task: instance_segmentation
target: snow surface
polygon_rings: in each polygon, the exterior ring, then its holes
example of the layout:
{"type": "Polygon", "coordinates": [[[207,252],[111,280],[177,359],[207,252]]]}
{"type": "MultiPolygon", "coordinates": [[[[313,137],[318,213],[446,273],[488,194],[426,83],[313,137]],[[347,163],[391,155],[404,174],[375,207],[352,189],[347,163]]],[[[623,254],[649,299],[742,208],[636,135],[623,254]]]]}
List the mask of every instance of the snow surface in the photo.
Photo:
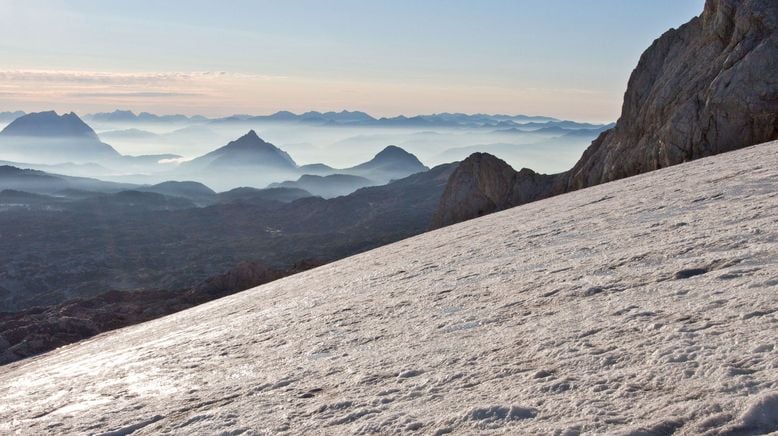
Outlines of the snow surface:
{"type": "Polygon", "coordinates": [[[497,432],[515,434],[752,434],[778,431],[778,141],[545,200],[412,238],[151,322],[119,330],[0,369],[0,433],[185,434],[251,434],[278,433],[350,434],[418,432],[428,434],[497,432]]]}

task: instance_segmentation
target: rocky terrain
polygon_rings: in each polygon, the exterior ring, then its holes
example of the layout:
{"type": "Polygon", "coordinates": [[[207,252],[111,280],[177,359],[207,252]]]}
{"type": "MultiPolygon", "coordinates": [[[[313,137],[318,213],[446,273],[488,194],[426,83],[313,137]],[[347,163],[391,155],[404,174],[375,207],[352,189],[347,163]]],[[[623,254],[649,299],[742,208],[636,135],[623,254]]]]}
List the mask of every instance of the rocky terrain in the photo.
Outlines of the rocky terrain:
{"type": "Polygon", "coordinates": [[[390,433],[461,434],[763,434],[778,431],[778,299],[778,142],[703,159],[529,204],[402,241],[149,322],[115,331],[0,368],[0,432],[142,434],[175,433],[290,434],[313,433],[342,434],[390,433]]]}
{"type": "Polygon", "coordinates": [[[256,286],[317,266],[316,261],[303,261],[286,270],[278,270],[258,262],[243,262],[229,271],[211,278],[190,289],[172,290],[112,291],[90,298],[82,298],[51,306],[35,308],[17,312],[0,312],[0,365],[52,350],[58,347],[82,340],[103,332],[147,321],[256,286]]]}
{"type": "Polygon", "coordinates": [[[470,219],[539,199],[545,197],[539,193],[551,188],[554,180],[553,176],[538,174],[526,168],[517,172],[504,161],[487,153],[474,153],[459,164],[451,176],[441,199],[441,203],[432,218],[432,226],[437,227],[470,219]]]}
{"type": "MultiPolygon", "coordinates": [[[[509,202],[491,208],[492,211],[630,176],[778,138],[778,85],[774,73],[778,67],[778,2],[767,0],[707,0],[703,13],[678,29],[672,29],[656,40],[643,54],[628,83],[621,115],[615,127],[600,134],[570,171],[540,178],[533,171],[523,170],[512,176],[503,174],[495,179],[504,186],[488,186],[491,191],[515,191],[518,184],[521,191],[509,202]]],[[[442,199],[433,226],[439,227],[480,215],[485,185],[470,181],[489,178],[490,166],[479,168],[480,157],[467,163],[451,182],[452,187],[442,199]],[[462,203],[463,198],[473,198],[473,204],[462,203]]]]}
{"type": "MultiPolygon", "coordinates": [[[[13,192],[0,192],[0,236],[3,248],[0,252],[0,311],[20,310],[37,306],[58,304],[70,299],[89,297],[112,290],[162,289],[173,290],[189,288],[246,260],[260,261],[276,269],[285,270],[303,259],[334,260],[421,233],[426,230],[448,179],[456,165],[445,165],[384,185],[361,189],[349,195],[327,200],[307,195],[304,191],[281,188],[274,190],[243,189],[216,195],[215,204],[207,207],[195,207],[194,200],[164,195],[157,192],[125,191],[110,195],[91,196],[66,202],[61,198],[13,192]]],[[[151,188],[160,192],[179,193],[184,189],[191,197],[208,193],[197,185],[168,184],[151,188]]]]}

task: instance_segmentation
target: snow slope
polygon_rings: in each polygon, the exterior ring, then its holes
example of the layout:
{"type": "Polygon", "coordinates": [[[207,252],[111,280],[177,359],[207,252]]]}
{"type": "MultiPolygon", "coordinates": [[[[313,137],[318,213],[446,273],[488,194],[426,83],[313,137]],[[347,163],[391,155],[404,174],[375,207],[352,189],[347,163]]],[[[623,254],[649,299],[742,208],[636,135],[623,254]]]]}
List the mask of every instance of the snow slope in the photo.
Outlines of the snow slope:
{"type": "Polygon", "coordinates": [[[500,432],[515,434],[702,434],[748,434],[778,431],[778,142],[713,157],[537,202],[412,238],[151,322],[117,331],[0,369],[0,432],[37,433],[176,434],[303,433],[327,434],[420,432],[426,434],[500,432]]]}

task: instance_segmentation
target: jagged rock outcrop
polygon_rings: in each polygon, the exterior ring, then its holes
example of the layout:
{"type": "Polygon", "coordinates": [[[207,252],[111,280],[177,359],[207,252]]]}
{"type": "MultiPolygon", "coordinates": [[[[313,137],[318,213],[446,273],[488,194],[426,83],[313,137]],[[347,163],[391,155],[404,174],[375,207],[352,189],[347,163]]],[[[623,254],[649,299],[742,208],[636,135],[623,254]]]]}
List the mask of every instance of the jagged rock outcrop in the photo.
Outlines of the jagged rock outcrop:
{"type": "Polygon", "coordinates": [[[432,226],[437,227],[481,216],[511,207],[516,204],[537,200],[547,192],[554,180],[553,176],[541,175],[527,168],[517,172],[505,162],[487,153],[474,153],[460,164],[451,176],[442,197],[440,206],[433,215],[432,226]]]}
{"type": "MultiPolygon", "coordinates": [[[[535,173],[524,174],[527,192],[507,207],[635,175],[684,162],[765,142],[778,138],[778,80],[775,74],[778,69],[778,2],[771,0],[707,0],[703,13],[678,29],[671,29],[659,38],[644,52],[628,83],[620,118],[614,128],[602,133],[591,145],[572,169],[564,173],[553,175],[553,183],[535,184],[535,173]]],[[[433,226],[438,227],[478,216],[479,202],[462,206],[460,198],[480,198],[484,192],[456,193],[449,189],[442,199],[433,226]],[[451,211],[458,206],[462,211],[451,211]]],[[[480,187],[452,177],[450,187],[458,186],[476,190],[480,187]]],[[[516,184],[512,177],[503,177],[507,183],[516,184]]]]}
{"type": "Polygon", "coordinates": [[[629,81],[620,118],[615,128],[604,133],[594,142],[568,175],[565,185],[566,190],[577,189],[772,140],[778,138],[778,79],[775,74],[778,69],[778,2],[771,0],[707,0],[703,14],[677,29],[665,32],[642,56],[629,81]]]}

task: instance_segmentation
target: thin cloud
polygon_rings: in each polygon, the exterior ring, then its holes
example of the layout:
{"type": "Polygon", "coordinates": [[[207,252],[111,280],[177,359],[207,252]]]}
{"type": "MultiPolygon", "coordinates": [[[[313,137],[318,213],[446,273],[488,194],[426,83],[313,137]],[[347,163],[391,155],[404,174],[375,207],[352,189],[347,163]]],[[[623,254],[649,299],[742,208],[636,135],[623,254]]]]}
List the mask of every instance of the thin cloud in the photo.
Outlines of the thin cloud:
{"type": "Polygon", "coordinates": [[[74,93],[68,93],[66,96],[80,98],[125,98],[129,97],[146,98],[171,98],[194,97],[199,97],[207,95],[203,93],[187,92],[76,92],[74,93]]]}
{"type": "Polygon", "coordinates": [[[261,80],[280,80],[287,78],[284,76],[261,75],[238,73],[232,73],[224,71],[176,72],[136,72],[130,73],[116,72],[80,71],[54,70],[0,70],[0,82],[42,82],[59,83],[115,85],[157,84],[206,80],[214,80],[232,78],[251,78],[261,80]]]}

